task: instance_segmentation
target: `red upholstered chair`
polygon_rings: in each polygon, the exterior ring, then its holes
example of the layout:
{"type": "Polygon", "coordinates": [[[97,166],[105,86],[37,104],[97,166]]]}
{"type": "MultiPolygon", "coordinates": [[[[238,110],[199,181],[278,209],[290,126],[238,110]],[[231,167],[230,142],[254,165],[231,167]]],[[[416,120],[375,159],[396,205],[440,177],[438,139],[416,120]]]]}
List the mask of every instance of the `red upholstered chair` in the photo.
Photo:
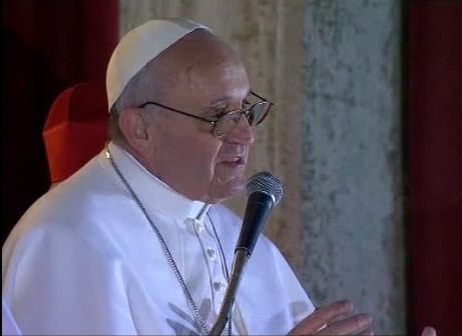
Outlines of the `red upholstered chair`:
{"type": "Polygon", "coordinates": [[[92,83],[80,83],[63,91],[55,100],[50,109],[42,134],[45,145],[51,181],[52,185],[63,181],[83,166],[94,156],[102,150],[107,139],[107,129],[108,111],[106,94],[103,86],[92,83]]]}

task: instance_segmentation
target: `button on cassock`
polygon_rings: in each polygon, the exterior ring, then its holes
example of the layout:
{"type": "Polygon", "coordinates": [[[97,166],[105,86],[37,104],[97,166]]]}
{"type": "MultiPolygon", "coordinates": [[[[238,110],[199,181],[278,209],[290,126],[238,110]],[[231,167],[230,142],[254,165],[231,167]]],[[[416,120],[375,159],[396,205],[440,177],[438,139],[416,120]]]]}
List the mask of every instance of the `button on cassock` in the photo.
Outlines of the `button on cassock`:
{"type": "Polygon", "coordinates": [[[200,221],[194,218],[187,218],[185,221],[189,230],[191,230],[194,234],[194,232],[201,233],[204,229],[204,224],[200,221]]]}
{"type": "Polygon", "coordinates": [[[217,253],[215,249],[211,248],[207,248],[207,254],[210,259],[214,261],[217,260],[217,253]]]}
{"type": "Polygon", "coordinates": [[[214,282],[213,285],[215,291],[221,291],[225,288],[225,284],[221,282],[214,282]]]}

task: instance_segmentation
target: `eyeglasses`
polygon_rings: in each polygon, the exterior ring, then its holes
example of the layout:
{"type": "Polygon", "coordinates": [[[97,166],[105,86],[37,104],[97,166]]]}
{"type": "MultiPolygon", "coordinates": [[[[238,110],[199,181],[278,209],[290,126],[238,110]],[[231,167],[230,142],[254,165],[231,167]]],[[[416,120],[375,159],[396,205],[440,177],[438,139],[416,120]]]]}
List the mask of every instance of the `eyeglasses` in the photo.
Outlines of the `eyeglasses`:
{"type": "Polygon", "coordinates": [[[274,104],[268,101],[264,98],[251,91],[250,94],[260,100],[252,104],[246,100],[244,101],[244,105],[248,105],[242,108],[226,112],[222,112],[212,117],[213,119],[209,119],[166,106],[162,104],[154,102],[146,102],[137,108],[143,108],[148,105],[155,105],[174,112],[206,122],[212,125],[211,133],[218,138],[223,138],[238,125],[243,115],[245,116],[250,126],[254,127],[260,124],[266,117],[274,105],[274,104]]]}

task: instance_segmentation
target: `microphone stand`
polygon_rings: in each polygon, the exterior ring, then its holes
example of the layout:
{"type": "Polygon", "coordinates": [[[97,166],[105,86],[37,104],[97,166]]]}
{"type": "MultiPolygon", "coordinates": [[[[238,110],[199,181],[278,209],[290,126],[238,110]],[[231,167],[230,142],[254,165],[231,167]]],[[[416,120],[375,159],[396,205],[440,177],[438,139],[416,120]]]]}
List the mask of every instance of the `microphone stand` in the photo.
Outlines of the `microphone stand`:
{"type": "Polygon", "coordinates": [[[246,185],[246,190],[249,195],[240,235],[236,245],[229,283],[226,290],[225,296],[216,321],[207,335],[221,335],[225,327],[227,322],[231,319],[237,291],[246,265],[252,253],[257,240],[265,222],[265,220],[273,206],[279,202],[282,196],[282,188],[278,178],[266,172],[261,172],[250,178],[246,185]]]}
{"type": "Polygon", "coordinates": [[[226,325],[226,324],[231,317],[232,311],[236,297],[237,290],[241,279],[244,272],[245,267],[250,257],[250,252],[245,248],[237,248],[235,252],[235,256],[233,262],[229,283],[227,287],[223,303],[222,303],[218,317],[216,321],[211,329],[207,335],[221,335],[222,332],[226,325]]]}

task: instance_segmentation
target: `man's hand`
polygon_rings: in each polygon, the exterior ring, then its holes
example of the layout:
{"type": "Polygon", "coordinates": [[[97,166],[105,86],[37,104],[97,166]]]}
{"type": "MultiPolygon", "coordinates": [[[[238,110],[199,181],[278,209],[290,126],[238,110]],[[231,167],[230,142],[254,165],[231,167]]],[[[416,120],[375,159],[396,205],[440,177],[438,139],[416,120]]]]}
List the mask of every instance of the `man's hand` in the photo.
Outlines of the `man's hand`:
{"type": "Polygon", "coordinates": [[[421,336],[437,336],[436,330],[432,327],[427,326],[427,328],[426,326],[422,332],[421,336]]]}
{"type": "MultiPolygon", "coordinates": [[[[318,309],[303,320],[289,332],[289,335],[373,335],[371,327],[372,319],[368,314],[358,314],[352,315],[353,305],[348,301],[342,300],[318,309]]],[[[422,334],[422,336],[428,336],[423,334],[422,334]]]]}
{"type": "MultiPolygon", "coordinates": [[[[371,328],[372,318],[366,314],[358,314],[352,315],[353,309],[353,305],[348,301],[342,300],[318,309],[310,315],[305,318],[290,331],[288,335],[372,335],[374,334],[371,328]]],[[[426,326],[420,336],[437,336],[436,330],[432,327],[426,326]]]]}

